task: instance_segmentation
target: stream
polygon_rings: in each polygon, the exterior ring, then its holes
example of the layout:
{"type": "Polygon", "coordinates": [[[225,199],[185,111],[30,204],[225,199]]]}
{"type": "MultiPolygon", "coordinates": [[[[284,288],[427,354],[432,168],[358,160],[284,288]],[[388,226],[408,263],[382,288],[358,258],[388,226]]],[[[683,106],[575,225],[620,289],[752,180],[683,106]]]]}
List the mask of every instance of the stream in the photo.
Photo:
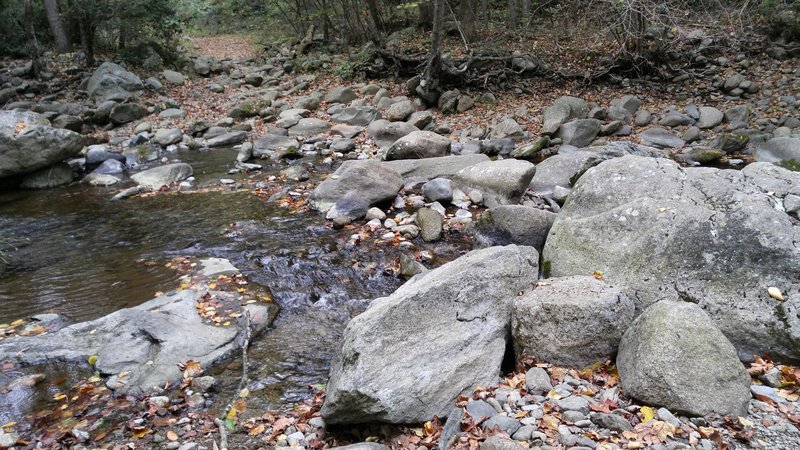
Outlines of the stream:
{"type": "MultiPolygon", "coordinates": [[[[0,228],[5,243],[7,263],[0,264],[0,324],[43,313],[59,313],[70,323],[92,320],[122,308],[135,306],[153,298],[156,292],[176,289],[179,275],[164,266],[174,257],[187,256],[228,258],[250,282],[268,287],[282,310],[272,328],[251,343],[249,373],[252,407],[281,409],[310,395],[309,385],[327,382],[329,364],[348,320],[365,309],[371,299],[393,292],[403,281],[385,270],[400,253],[395,247],[364,245],[347,250],[343,245],[353,231],[326,228],[322,216],[315,212],[292,214],[288,209],[269,204],[248,191],[228,192],[177,193],[109,202],[117,188],[100,188],[74,184],[68,187],[41,191],[0,191],[0,228]]],[[[19,419],[47,404],[52,395],[83,372],[75,367],[46,367],[46,380],[34,389],[15,390],[13,396],[0,394],[0,423],[19,419]]],[[[237,153],[231,149],[208,152],[188,151],[177,156],[194,167],[197,187],[227,176],[237,153]]],[[[233,389],[242,373],[238,358],[208,370],[220,379],[224,389],[233,389]]],[[[441,263],[468,249],[467,241],[438,244],[433,250],[441,263]]],[[[0,387],[20,373],[0,373],[0,387]]],[[[284,165],[255,176],[264,178],[279,171],[284,165]]]]}

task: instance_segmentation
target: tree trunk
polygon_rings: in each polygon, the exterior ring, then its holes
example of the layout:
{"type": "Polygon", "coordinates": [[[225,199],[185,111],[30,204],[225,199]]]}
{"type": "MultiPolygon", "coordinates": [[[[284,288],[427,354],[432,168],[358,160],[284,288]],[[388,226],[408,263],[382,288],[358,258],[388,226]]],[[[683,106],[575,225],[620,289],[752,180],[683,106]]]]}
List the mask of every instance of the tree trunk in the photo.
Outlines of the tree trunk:
{"type": "Polygon", "coordinates": [[[476,36],[476,19],[474,5],[474,0],[460,0],[460,5],[459,20],[466,39],[471,42],[475,40],[476,36]]]}
{"type": "Polygon", "coordinates": [[[77,16],[82,50],[86,57],[86,62],[88,66],[94,65],[94,54],[93,39],[94,29],[90,15],[84,12],[82,8],[78,6],[77,16]]]}
{"type": "Polygon", "coordinates": [[[518,4],[518,0],[508,0],[507,14],[507,18],[506,23],[507,27],[511,29],[517,29],[519,21],[518,4]]]}
{"type": "Polygon", "coordinates": [[[44,0],[44,7],[48,22],[55,41],[56,49],[57,53],[67,53],[70,49],[70,43],[64,28],[58,5],[58,0],[44,0]]]}
{"type": "Polygon", "coordinates": [[[375,0],[367,0],[367,5],[369,14],[377,31],[383,32],[384,26],[381,19],[377,5],[375,0]]]}
{"type": "Polygon", "coordinates": [[[42,71],[42,63],[40,54],[38,41],[35,33],[32,0],[25,0],[24,2],[23,25],[27,40],[32,61],[32,77],[38,77],[42,71]]]}
{"type": "Polygon", "coordinates": [[[438,86],[442,70],[441,55],[441,44],[443,36],[444,15],[446,6],[445,4],[446,0],[434,0],[434,7],[432,24],[431,43],[431,48],[430,53],[422,79],[421,87],[426,91],[431,92],[436,91],[438,86]]]}

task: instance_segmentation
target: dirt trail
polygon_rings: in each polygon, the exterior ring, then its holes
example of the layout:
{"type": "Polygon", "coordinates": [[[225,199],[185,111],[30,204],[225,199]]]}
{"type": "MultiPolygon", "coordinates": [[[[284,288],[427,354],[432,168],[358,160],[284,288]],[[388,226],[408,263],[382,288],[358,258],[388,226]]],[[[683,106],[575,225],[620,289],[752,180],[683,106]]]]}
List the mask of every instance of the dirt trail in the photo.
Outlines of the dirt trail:
{"type": "Polygon", "coordinates": [[[254,57],[257,52],[257,47],[249,37],[240,35],[219,35],[215,36],[199,36],[187,38],[193,44],[192,52],[200,55],[204,55],[220,59],[230,59],[239,61],[248,59],[254,57]]]}

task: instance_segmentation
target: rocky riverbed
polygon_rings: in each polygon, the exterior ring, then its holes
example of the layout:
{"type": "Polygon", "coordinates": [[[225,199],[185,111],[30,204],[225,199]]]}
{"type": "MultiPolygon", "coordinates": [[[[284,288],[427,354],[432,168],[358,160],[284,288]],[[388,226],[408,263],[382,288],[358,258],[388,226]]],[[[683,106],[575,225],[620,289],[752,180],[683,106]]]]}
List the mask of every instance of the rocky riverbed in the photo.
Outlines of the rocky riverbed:
{"type": "MultiPolygon", "coordinates": [[[[171,268],[184,269],[178,285],[144,303],[67,326],[51,315],[12,323],[14,307],[5,306],[0,353],[11,379],[2,395],[24,391],[42,382],[39,373],[17,373],[18,368],[57,360],[97,372],[76,374],[76,385],[53,394],[49,410],[0,434],[0,445],[109,446],[131,441],[166,448],[212,448],[220,429],[230,429],[238,445],[317,448],[367,440],[400,448],[734,448],[798,448],[798,370],[790,364],[800,359],[800,173],[795,171],[800,160],[800,74],[791,59],[766,70],[736,55],[713,59],[710,82],[676,84],[654,91],[630,84],[562,95],[546,94],[514,103],[508,95],[451,90],[427,101],[415,96],[417,81],[347,84],[296,71],[286,54],[235,61],[198,56],[180,73],[167,70],[148,79],[108,61],[66,90],[58,77],[44,86],[25,81],[22,71],[7,68],[0,113],[0,176],[7,187],[55,190],[11,195],[3,219],[20,232],[43,221],[14,213],[14,203],[33,196],[40,211],[68,212],[48,203],[67,191],[105,211],[163,209],[162,227],[141,226],[147,241],[125,235],[133,243],[129,258],[162,264],[167,247],[171,268]],[[214,201],[218,222],[170,214],[197,199],[214,201]],[[271,302],[248,297],[238,281],[264,286],[271,302]],[[171,238],[182,242],[141,252],[135,246],[171,238]],[[250,363],[237,364],[240,347],[252,346],[250,363]],[[326,345],[303,343],[304,334],[323,339],[326,345]],[[223,235],[238,244],[208,245],[223,235]],[[284,391],[258,400],[253,391],[284,391]],[[298,379],[318,386],[305,392],[298,379]],[[234,263],[203,258],[225,256],[234,263]],[[266,411],[282,404],[282,414],[266,411]],[[355,433],[336,429],[357,425],[355,433]]],[[[73,235],[92,226],[133,227],[136,217],[108,221],[100,215],[95,223],[74,219],[73,235]]],[[[36,242],[10,242],[8,257],[47,248],[36,242]]],[[[65,256],[56,266],[74,264],[65,256]]]]}

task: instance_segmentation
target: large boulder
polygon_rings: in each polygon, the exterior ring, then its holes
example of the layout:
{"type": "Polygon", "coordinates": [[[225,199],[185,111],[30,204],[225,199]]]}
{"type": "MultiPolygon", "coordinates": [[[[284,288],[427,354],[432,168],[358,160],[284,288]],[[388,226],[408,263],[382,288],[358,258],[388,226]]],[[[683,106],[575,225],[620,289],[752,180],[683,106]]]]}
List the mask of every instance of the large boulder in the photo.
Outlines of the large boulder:
{"type": "Polygon", "coordinates": [[[393,199],[403,186],[403,179],[398,173],[377,161],[371,160],[353,160],[344,162],[332,175],[318,185],[312,193],[309,200],[310,205],[319,211],[327,211],[341,199],[350,197],[363,198],[366,204],[370,206],[393,199]]]}
{"type": "Polygon", "coordinates": [[[431,179],[438,178],[451,178],[461,170],[479,163],[490,161],[490,158],[484,154],[476,154],[472,155],[457,155],[420,159],[389,161],[381,163],[396,172],[406,179],[415,177],[431,179]]]}
{"type": "Polygon", "coordinates": [[[661,299],[692,301],[701,306],[739,350],[743,359],[767,352],[776,357],[800,359],[800,251],[795,243],[800,242],[800,229],[779,205],[787,195],[800,192],[800,174],[766,163],[754,163],[739,171],[704,168],[682,168],[668,159],[625,156],[607,161],[587,171],[578,181],[552,227],[544,248],[543,259],[551,268],[552,276],[580,275],[600,271],[607,280],[622,287],[640,311],[661,299]],[[784,301],[778,302],[768,294],[769,287],[776,287],[784,293],[784,301]]]}
{"type": "Polygon", "coordinates": [[[72,131],[51,127],[49,121],[39,114],[31,112],[0,110],[0,178],[34,172],[76,155],[82,150],[84,140],[81,135],[72,131]]]}
{"type": "Polygon", "coordinates": [[[497,382],[507,343],[512,302],[519,291],[529,289],[536,280],[538,272],[538,254],[534,248],[511,245],[474,251],[434,270],[415,276],[390,296],[374,300],[365,312],[351,320],[344,333],[342,349],[333,361],[326,399],[321,412],[327,424],[382,422],[405,424],[425,422],[435,416],[444,417],[449,413],[458,395],[471,392],[475,387],[491,385],[497,382]]]}
{"type": "Polygon", "coordinates": [[[620,340],[634,318],[635,305],[620,289],[597,279],[593,276],[575,276],[541,280],[534,289],[515,299],[512,317],[512,336],[517,356],[526,354],[554,364],[570,367],[581,368],[604,362],[616,354],[620,340]]]}
{"type": "Polygon", "coordinates": [[[491,208],[502,205],[519,203],[529,184],[534,175],[536,169],[533,163],[521,160],[509,159],[508,160],[486,161],[467,167],[457,172],[454,177],[455,182],[464,192],[468,192],[472,189],[476,189],[482,192],[485,205],[491,208]]]}
{"type": "Polygon", "coordinates": [[[619,347],[617,362],[623,393],[647,404],[663,406],[674,412],[702,416],[713,413],[735,417],[747,415],[750,397],[750,377],[737,357],[735,349],[700,306],[686,302],[660,301],[650,307],[636,319],[624,335],[619,347]]]}
{"type": "MultiPolygon", "coordinates": [[[[164,383],[178,383],[183,375],[177,364],[192,360],[205,368],[216,361],[240,351],[244,325],[235,321],[228,327],[221,327],[205,322],[198,313],[196,305],[206,293],[221,299],[236,294],[212,290],[207,286],[202,290],[186,289],[157,297],[136,307],[120,310],[102,318],[69,326],[53,333],[29,337],[14,337],[0,342],[0,355],[25,364],[46,364],[58,361],[85,365],[87,360],[94,359],[94,370],[105,376],[110,376],[107,385],[120,393],[163,392],[164,383]]],[[[265,329],[277,314],[275,305],[247,304],[250,315],[251,332],[255,334],[265,329]]],[[[214,278],[224,272],[206,270],[207,278],[214,278]]]]}
{"type": "Polygon", "coordinates": [[[481,246],[489,246],[514,244],[531,246],[542,252],[546,237],[556,217],[556,213],[521,205],[506,205],[496,207],[483,212],[476,226],[476,232],[477,244],[481,246]]]}
{"type": "Polygon", "coordinates": [[[87,86],[87,91],[90,98],[94,100],[98,104],[109,100],[118,101],[123,101],[139,95],[144,89],[144,85],[138,76],[126,70],[117,64],[110,62],[106,62],[99,66],[95,71],[89,80],[87,86]]]}
{"type": "Polygon", "coordinates": [[[451,143],[449,138],[430,131],[414,131],[405,136],[401,137],[390,146],[387,151],[385,157],[386,161],[406,159],[417,159],[446,156],[449,152],[451,143]]]}
{"type": "Polygon", "coordinates": [[[184,163],[174,163],[152,168],[132,175],[131,179],[139,185],[153,190],[157,190],[164,186],[168,186],[175,182],[181,181],[192,175],[193,171],[191,165],[184,163]]]}
{"type": "Polygon", "coordinates": [[[589,108],[587,102],[579,98],[567,96],[563,96],[555,101],[553,105],[545,110],[543,117],[543,122],[542,133],[550,135],[555,133],[559,128],[563,124],[569,120],[574,119],[584,119],[588,116],[589,108]]]}

